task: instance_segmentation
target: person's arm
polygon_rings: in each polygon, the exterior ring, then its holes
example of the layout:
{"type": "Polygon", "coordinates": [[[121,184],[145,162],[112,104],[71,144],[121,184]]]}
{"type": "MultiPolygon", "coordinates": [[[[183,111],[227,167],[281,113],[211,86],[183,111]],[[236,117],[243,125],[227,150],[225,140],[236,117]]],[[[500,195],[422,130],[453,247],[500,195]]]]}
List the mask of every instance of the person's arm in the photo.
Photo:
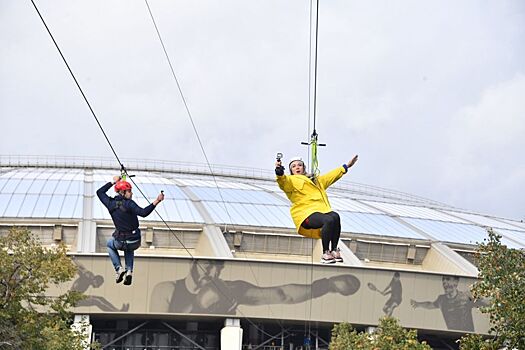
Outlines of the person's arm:
{"type": "Polygon", "coordinates": [[[411,300],[411,304],[414,309],[420,307],[426,309],[434,309],[439,308],[440,304],[440,301],[439,296],[437,300],[433,302],[429,301],[418,302],[412,299],[411,300]]]}
{"type": "Polygon", "coordinates": [[[105,193],[113,186],[113,182],[109,182],[107,183],[97,190],[96,194],[100,201],[108,208],[109,203],[110,201],[110,197],[105,193]]]}
{"type": "Polygon", "coordinates": [[[347,173],[349,168],[350,168],[357,162],[358,158],[356,154],[347,164],[343,164],[342,166],[335,169],[325,174],[318,176],[318,180],[323,186],[326,189],[338,180],[345,174],[347,173]]]}
{"type": "Polygon", "coordinates": [[[242,281],[236,281],[232,282],[231,287],[232,292],[238,304],[262,305],[267,304],[279,304],[283,303],[287,304],[303,302],[311,298],[316,298],[329,293],[338,293],[346,296],[353,294],[359,289],[360,281],[354,276],[349,274],[320,279],[313,282],[311,286],[306,284],[289,284],[280,286],[260,288],[250,283],[242,281]]]}
{"type": "Polygon", "coordinates": [[[391,284],[390,284],[381,292],[379,292],[383,295],[391,294],[392,290],[391,292],[391,284]]]}
{"type": "Polygon", "coordinates": [[[128,203],[128,209],[136,215],[143,217],[145,217],[149,215],[162,200],[164,200],[164,194],[161,192],[155,200],[145,208],[142,208],[139,206],[132,200],[127,201],[128,203]]]}
{"type": "Polygon", "coordinates": [[[284,168],[282,165],[281,161],[276,161],[275,166],[276,180],[281,190],[285,192],[286,193],[291,193],[293,190],[293,185],[290,179],[284,173],[284,168]]]}

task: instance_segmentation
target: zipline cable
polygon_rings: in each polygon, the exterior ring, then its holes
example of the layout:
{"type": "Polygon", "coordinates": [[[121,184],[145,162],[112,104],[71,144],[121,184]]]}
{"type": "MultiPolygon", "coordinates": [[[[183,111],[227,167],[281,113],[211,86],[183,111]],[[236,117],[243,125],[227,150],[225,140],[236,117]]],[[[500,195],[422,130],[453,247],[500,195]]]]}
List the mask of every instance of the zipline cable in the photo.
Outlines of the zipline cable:
{"type": "MultiPolygon", "coordinates": [[[[145,0],[146,5],[151,19],[155,28],[157,35],[170,69],[172,76],[176,82],[177,88],[180,94],[188,116],[199,144],[200,148],[205,159],[214,182],[222,202],[224,208],[230,221],[232,227],[236,230],[233,221],[221,191],[210,163],[196,126],[179,82],[169,56],[151,8],[147,0],[145,0]]],[[[248,265],[258,287],[259,283],[250,263],[248,261],[248,265]]],[[[276,318],[269,304],[267,306],[270,312],[282,327],[282,324],[278,318],[276,318]]],[[[268,334],[262,330],[256,326],[259,329],[266,334],[268,334]]],[[[247,258],[246,254],[244,253],[245,257],[247,258]]],[[[225,226],[225,232],[227,231],[225,226]]]]}
{"type": "Polygon", "coordinates": [[[51,32],[41,14],[39,10],[33,0],[31,0],[32,3],[41,20],[44,25],[54,44],[58,51],[70,74],[78,88],[89,109],[90,110],[106,140],[110,147],[120,166],[123,167],[123,165],[118,156],[107,135],[104,130],[93,109],[71,69],[64,56],[60,48],[54,38],[51,32]]]}
{"type": "MultiPolygon", "coordinates": [[[[34,1],[32,0],[31,1],[34,7],[58,51],[82,95],[99,127],[106,139],[114,155],[120,166],[122,172],[127,175],[144,198],[148,198],[146,196],[129,174],[118,156],[107,135],[103,128],[82,89],[56,41],[34,1]]],[[[202,272],[206,273],[206,271],[199,263],[198,259],[194,257],[184,244],[177,236],[158,212],[155,208],[155,212],[166,226],[170,232],[179,242],[191,258],[195,262],[202,272]]],[[[247,321],[264,334],[268,336],[273,336],[266,332],[259,327],[252,321],[240,310],[236,306],[235,310],[244,317],[247,321]]],[[[223,290],[211,279],[212,284],[214,284],[217,291],[234,305],[236,305],[236,300],[225,294],[223,290]]]]}

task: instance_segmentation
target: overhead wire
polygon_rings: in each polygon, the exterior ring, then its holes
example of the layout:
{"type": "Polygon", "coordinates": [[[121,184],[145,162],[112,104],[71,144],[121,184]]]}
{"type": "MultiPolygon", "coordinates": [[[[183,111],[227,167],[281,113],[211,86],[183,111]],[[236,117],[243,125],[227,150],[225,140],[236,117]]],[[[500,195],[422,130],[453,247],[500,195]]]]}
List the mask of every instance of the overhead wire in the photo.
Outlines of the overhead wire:
{"type": "MultiPolygon", "coordinates": [[[[145,0],[146,5],[157,35],[170,69],[171,74],[175,81],[180,94],[188,116],[190,120],[192,127],[199,144],[202,153],[205,159],[218,192],[222,203],[232,227],[236,230],[234,222],[231,216],[217,181],[199,134],[181,87],[179,80],[177,77],[163,39],[150,6],[148,0],[145,0]]],[[[257,285],[259,286],[259,282],[250,263],[247,262],[257,285]]],[[[275,316],[271,307],[268,303],[267,306],[271,314],[275,316]]],[[[275,318],[281,327],[283,326],[279,318],[275,318]]],[[[245,258],[247,258],[246,253],[244,252],[245,258]]],[[[227,230],[225,226],[225,234],[227,230]]]]}
{"type": "MultiPolygon", "coordinates": [[[[309,44],[309,89],[308,124],[308,135],[311,139],[308,143],[308,159],[311,166],[313,176],[316,176],[318,171],[317,152],[316,113],[317,115],[317,73],[318,43],[318,30],[319,0],[310,0],[309,44]],[[313,1],[316,1],[315,16],[315,30],[314,53],[312,56],[312,32],[313,6],[313,1]],[[312,115],[313,113],[313,131],[310,136],[310,130],[312,115]],[[312,77],[312,57],[313,55],[314,69],[313,80],[312,77]],[[312,106],[312,84],[313,86],[313,109],[312,106]],[[310,146],[312,148],[310,154],[310,146]]],[[[313,293],[314,263],[314,244],[312,239],[311,241],[312,245],[311,252],[310,285],[309,312],[308,319],[308,339],[311,340],[311,324],[313,301],[312,297],[313,293]]],[[[305,321],[305,334],[306,332],[306,319],[305,321]]]]}
{"type": "MultiPolygon", "coordinates": [[[[34,1],[35,0],[31,0],[31,2],[53,42],[77,87],[81,93],[92,114],[111,149],[122,171],[127,175],[144,198],[147,198],[143,192],[133,179],[129,176],[126,168],[125,168],[100,122],[89,101],[83,91],[80,85],[55,39],[42,15],[34,1]]],[[[156,213],[169,230],[174,236],[192,259],[203,272],[206,273],[206,271],[199,263],[198,259],[193,256],[189,250],[170,227],[155,208],[156,213]]],[[[270,336],[271,335],[260,328],[252,321],[240,310],[237,307],[236,310],[250,323],[264,334],[270,336]]],[[[235,306],[236,302],[235,299],[225,294],[213,280],[209,280],[215,285],[217,291],[219,291],[225,298],[230,300],[235,306]]],[[[211,172],[211,166],[208,161],[208,163],[211,172]]]]}
{"type": "Polygon", "coordinates": [[[107,135],[103,128],[92,107],[83,90],[77,80],[73,72],[63,54],[55,39],[45,21],[38,8],[33,0],[31,1],[36,11],[45,27],[53,42],[58,51],[70,74],[78,88],[90,111],[104,136],[119,164],[122,168],[123,165],[118,156],[107,135]]]}

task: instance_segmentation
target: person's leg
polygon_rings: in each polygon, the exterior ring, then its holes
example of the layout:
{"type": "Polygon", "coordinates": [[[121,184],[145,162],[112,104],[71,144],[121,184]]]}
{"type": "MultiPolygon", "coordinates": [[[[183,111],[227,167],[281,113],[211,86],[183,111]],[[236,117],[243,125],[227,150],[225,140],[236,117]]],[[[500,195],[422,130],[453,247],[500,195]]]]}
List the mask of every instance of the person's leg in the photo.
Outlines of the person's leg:
{"type": "Polygon", "coordinates": [[[120,256],[119,255],[117,249],[119,249],[120,248],[119,243],[115,241],[115,240],[112,236],[107,242],[107,250],[110,257],[112,263],[115,269],[115,271],[118,271],[121,266],[120,256]]]}
{"type": "Polygon", "coordinates": [[[139,248],[141,242],[139,240],[131,243],[126,243],[130,241],[125,242],[125,250],[124,250],[126,269],[126,274],[124,282],[125,285],[130,285],[132,282],[132,275],[134,263],[134,251],[139,248]]]}
{"type": "Polygon", "coordinates": [[[338,213],[332,211],[332,212],[328,213],[332,219],[333,223],[333,233],[331,239],[331,249],[332,251],[336,251],[337,249],[341,231],[341,228],[340,217],[338,213]]]}
{"type": "Polygon", "coordinates": [[[116,272],[116,283],[120,283],[123,279],[126,271],[121,265],[120,257],[118,251],[120,249],[122,249],[122,242],[116,241],[113,237],[108,240],[107,245],[107,249],[111,260],[116,272]]]}
{"type": "Polygon", "coordinates": [[[127,249],[125,250],[124,251],[125,262],[126,270],[129,271],[133,271],[134,259],[134,250],[131,250],[127,249]]]}
{"type": "Polygon", "coordinates": [[[332,227],[332,221],[331,217],[327,214],[323,214],[318,212],[315,212],[308,217],[302,224],[303,227],[307,229],[316,229],[321,228],[321,237],[323,249],[323,252],[329,251],[331,238],[333,229],[332,227]]]}
{"type": "Polygon", "coordinates": [[[321,237],[323,249],[323,253],[321,259],[321,263],[335,263],[336,261],[330,250],[330,242],[332,238],[335,226],[335,222],[331,216],[327,214],[317,212],[312,214],[303,222],[302,226],[308,229],[311,228],[321,228],[321,237]]]}

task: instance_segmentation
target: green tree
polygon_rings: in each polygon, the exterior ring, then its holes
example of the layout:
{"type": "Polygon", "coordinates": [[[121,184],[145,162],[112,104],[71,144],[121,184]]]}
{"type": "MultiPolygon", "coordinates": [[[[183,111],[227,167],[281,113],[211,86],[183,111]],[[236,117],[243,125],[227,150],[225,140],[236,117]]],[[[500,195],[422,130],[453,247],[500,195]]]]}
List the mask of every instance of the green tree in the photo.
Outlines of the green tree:
{"type": "Polygon", "coordinates": [[[499,349],[505,347],[509,349],[525,349],[525,254],[523,250],[510,249],[501,243],[501,237],[491,229],[488,229],[488,239],[478,245],[477,256],[479,274],[478,281],[470,288],[475,299],[488,298],[488,305],[479,309],[482,313],[489,314],[491,325],[490,333],[496,337],[489,339],[484,339],[480,336],[468,335],[462,338],[460,342],[462,350],[486,350],[499,349]]]}
{"type": "Polygon", "coordinates": [[[375,331],[371,334],[364,332],[358,332],[348,323],[343,323],[335,325],[332,331],[332,339],[329,346],[329,350],[422,350],[431,350],[431,347],[424,342],[420,343],[417,338],[417,334],[416,330],[408,330],[403,328],[394,317],[383,317],[375,331]]]}
{"type": "Polygon", "coordinates": [[[15,349],[83,349],[81,330],[71,330],[72,317],[68,309],[75,305],[82,297],[81,293],[70,291],[60,295],[52,296],[45,294],[51,285],[58,285],[72,279],[76,271],[76,266],[66,254],[66,247],[62,244],[52,248],[46,248],[41,245],[36,237],[27,229],[17,229],[13,228],[7,234],[0,237],[0,348],[15,349]]]}

